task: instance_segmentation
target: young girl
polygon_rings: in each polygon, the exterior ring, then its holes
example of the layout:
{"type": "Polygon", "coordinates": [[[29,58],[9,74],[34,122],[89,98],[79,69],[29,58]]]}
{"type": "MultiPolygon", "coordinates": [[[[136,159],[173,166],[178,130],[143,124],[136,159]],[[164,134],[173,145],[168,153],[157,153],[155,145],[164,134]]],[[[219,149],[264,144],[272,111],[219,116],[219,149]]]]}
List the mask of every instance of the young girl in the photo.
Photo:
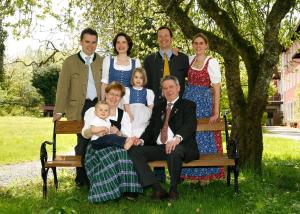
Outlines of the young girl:
{"type": "Polygon", "coordinates": [[[147,77],[144,69],[140,68],[136,68],[132,74],[131,81],[132,87],[126,87],[126,92],[124,98],[124,106],[125,110],[129,115],[132,122],[132,136],[140,137],[144,131],[149,122],[151,116],[154,100],[154,94],[152,90],[144,88],[147,82],[147,77]]]}

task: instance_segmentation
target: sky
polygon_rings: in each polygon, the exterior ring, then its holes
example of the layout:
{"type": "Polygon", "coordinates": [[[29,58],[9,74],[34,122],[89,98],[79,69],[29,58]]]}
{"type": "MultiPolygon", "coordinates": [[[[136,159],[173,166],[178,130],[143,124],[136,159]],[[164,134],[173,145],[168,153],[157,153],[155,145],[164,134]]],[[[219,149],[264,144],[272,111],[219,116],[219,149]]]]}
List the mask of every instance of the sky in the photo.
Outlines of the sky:
{"type": "MultiPolygon", "coordinates": [[[[23,38],[17,39],[13,36],[12,29],[7,28],[8,36],[5,42],[5,58],[7,61],[11,61],[26,54],[26,50],[29,48],[33,50],[37,50],[40,48],[44,49],[43,45],[46,43],[42,41],[48,40],[52,41],[57,49],[62,50],[62,49],[72,45],[77,45],[78,47],[79,42],[74,40],[73,36],[67,28],[65,31],[58,30],[57,25],[60,23],[52,17],[48,16],[43,20],[39,20],[33,19],[32,24],[31,34],[31,35],[27,36],[23,38]]],[[[55,11],[61,11],[61,8],[66,6],[67,1],[54,0],[53,6],[55,11]]],[[[14,17],[9,17],[3,21],[10,22],[15,22],[19,19],[17,13],[14,17]]]]}

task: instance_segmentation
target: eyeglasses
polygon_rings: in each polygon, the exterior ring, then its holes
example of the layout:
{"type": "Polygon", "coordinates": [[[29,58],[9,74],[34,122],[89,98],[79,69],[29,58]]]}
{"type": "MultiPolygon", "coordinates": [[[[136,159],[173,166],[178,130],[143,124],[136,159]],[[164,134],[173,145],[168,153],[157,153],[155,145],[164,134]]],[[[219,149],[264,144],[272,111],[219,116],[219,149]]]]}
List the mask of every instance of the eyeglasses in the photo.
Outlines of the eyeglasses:
{"type": "Polygon", "coordinates": [[[114,93],[110,92],[107,94],[114,97],[121,97],[121,95],[119,94],[114,93]]]}

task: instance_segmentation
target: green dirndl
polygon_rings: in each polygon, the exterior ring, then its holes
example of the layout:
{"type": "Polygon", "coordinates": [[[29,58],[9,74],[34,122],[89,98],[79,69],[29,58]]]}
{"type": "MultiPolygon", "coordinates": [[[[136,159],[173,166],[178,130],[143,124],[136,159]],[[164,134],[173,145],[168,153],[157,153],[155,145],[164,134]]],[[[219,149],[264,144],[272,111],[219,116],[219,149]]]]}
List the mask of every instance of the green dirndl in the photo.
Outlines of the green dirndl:
{"type": "Polygon", "coordinates": [[[120,197],[122,193],[127,192],[137,192],[141,193],[143,191],[141,185],[139,184],[137,175],[133,168],[133,165],[126,151],[122,149],[114,147],[108,147],[101,150],[94,150],[89,144],[88,146],[85,158],[85,167],[87,175],[90,181],[90,189],[89,193],[88,200],[93,203],[102,202],[115,199],[120,197]]]}

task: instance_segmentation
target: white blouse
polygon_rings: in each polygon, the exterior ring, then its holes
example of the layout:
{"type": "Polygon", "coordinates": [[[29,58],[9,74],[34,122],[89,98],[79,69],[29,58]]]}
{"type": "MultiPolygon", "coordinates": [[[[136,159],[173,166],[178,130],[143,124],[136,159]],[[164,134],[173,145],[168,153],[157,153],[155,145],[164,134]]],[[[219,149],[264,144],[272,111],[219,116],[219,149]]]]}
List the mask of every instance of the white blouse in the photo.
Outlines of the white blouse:
{"type": "MultiPolygon", "coordinates": [[[[120,130],[122,134],[128,137],[131,137],[131,129],[132,129],[131,125],[130,118],[127,112],[126,113],[124,110],[123,115],[121,122],[121,130],[120,130]]],[[[95,107],[91,107],[85,112],[84,119],[84,126],[81,133],[83,137],[87,138],[84,134],[85,130],[89,129],[93,120],[93,119],[95,116],[95,107]]],[[[114,116],[109,116],[108,119],[111,119],[117,121],[118,116],[118,112],[116,109],[116,115],[114,116]]]]}
{"type": "MultiPolygon", "coordinates": [[[[110,62],[111,56],[107,56],[106,56],[103,61],[102,68],[102,78],[101,82],[107,84],[109,83],[109,76],[110,62]]],[[[117,60],[114,60],[114,65],[113,65],[116,70],[122,70],[126,71],[131,70],[132,66],[132,60],[130,60],[130,61],[129,65],[120,65],[116,63],[117,60]]],[[[135,59],[135,67],[141,67],[141,63],[139,59],[135,59]]],[[[116,56],[112,56],[115,59],[116,59],[116,56]]]]}
{"type": "MultiPolygon", "coordinates": [[[[220,65],[218,61],[214,58],[207,56],[205,60],[202,68],[200,69],[195,68],[192,66],[193,69],[198,70],[202,70],[206,63],[209,58],[211,58],[209,61],[208,66],[208,72],[210,79],[211,83],[216,84],[221,82],[221,78],[220,65]]],[[[195,57],[195,55],[189,57],[189,63],[190,65],[195,57]]]]}
{"type": "MultiPolygon", "coordinates": [[[[155,96],[152,90],[148,89],[146,89],[147,91],[147,96],[146,98],[148,107],[150,105],[152,105],[154,104],[154,98],[155,96]]],[[[124,100],[124,104],[129,104],[130,100],[130,91],[129,87],[125,87],[125,94],[123,98],[124,100]]],[[[138,88],[133,86],[134,89],[138,90],[142,90],[144,88],[138,88]]]]}

